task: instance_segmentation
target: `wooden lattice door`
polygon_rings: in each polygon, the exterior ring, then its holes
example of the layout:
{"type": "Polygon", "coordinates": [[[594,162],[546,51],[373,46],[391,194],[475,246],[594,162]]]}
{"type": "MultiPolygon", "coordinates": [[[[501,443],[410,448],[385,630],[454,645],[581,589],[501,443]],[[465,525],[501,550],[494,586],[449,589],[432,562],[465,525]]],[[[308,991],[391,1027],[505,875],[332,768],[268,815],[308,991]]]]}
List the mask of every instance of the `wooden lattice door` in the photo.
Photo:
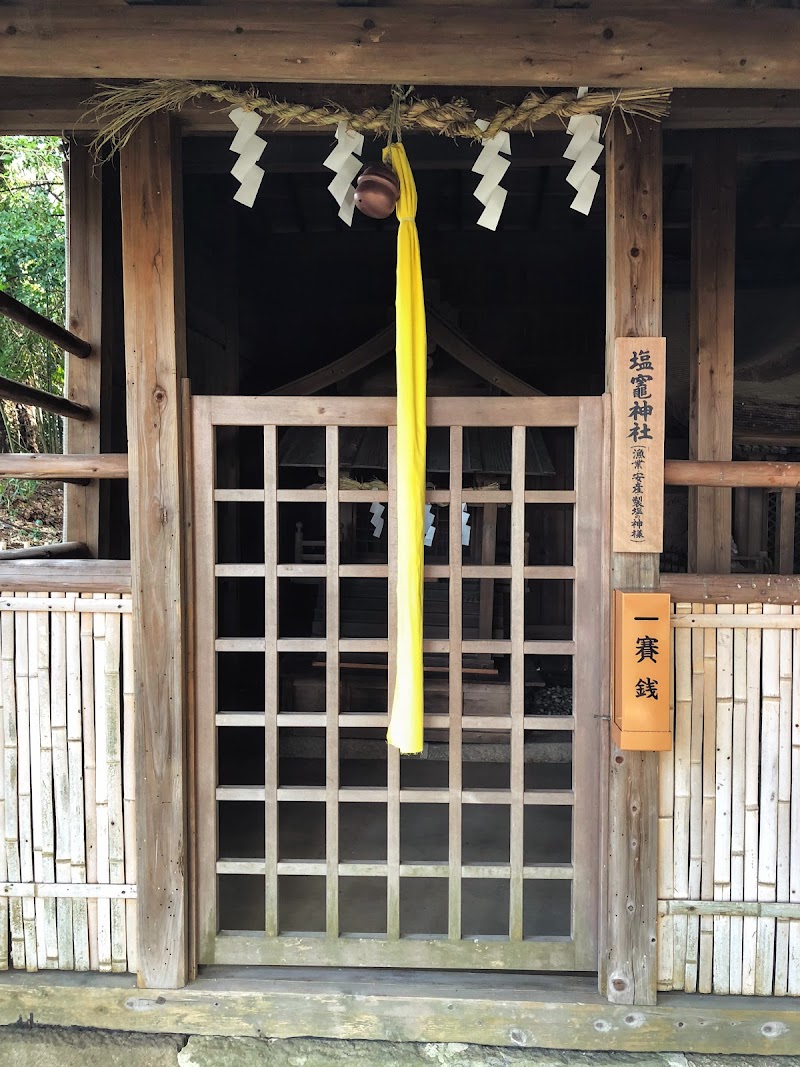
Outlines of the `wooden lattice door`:
{"type": "Polygon", "coordinates": [[[606,501],[602,398],[439,398],[428,401],[428,424],[449,446],[449,470],[427,496],[436,512],[441,563],[425,564],[426,606],[444,605],[426,621],[426,753],[404,758],[383,743],[390,690],[396,531],[393,467],[395,401],[391,398],[195,397],[193,404],[196,737],[197,953],[200,963],[585,970],[596,969],[601,755],[604,711],[606,501]],[[482,426],[506,442],[507,478],[474,486],[465,476],[465,445],[482,426]],[[380,435],[386,470],[385,483],[347,478],[355,427],[380,435]],[[556,489],[528,473],[533,436],[560,435],[566,468],[556,489]],[[467,553],[464,530],[483,508],[504,528],[488,564],[467,553]],[[298,487],[282,465],[281,450],[298,427],[309,427],[312,474],[298,487]],[[346,532],[364,507],[384,556],[354,557],[346,532]],[[313,563],[297,556],[299,513],[314,541],[313,563]],[[479,610],[481,630],[476,632],[467,607],[487,592],[492,599],[479,610]],[[557,553],[547,549],[554,517],[564,530],[557,553]],[[536,704],[557,690],[563,699],[560,709],[536,704]],[[543,685],[557,667],[568,685],[543,685]]]}

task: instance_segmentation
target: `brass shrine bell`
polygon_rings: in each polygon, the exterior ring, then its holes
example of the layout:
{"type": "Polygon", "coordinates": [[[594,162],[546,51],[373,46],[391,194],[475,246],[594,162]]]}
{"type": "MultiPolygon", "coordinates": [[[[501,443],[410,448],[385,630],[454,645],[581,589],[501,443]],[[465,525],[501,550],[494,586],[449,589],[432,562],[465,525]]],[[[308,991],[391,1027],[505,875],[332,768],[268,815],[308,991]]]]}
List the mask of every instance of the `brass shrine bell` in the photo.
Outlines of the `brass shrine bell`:
{"type": "Polygon", "coordinates": [[[391,168],[383,164],[366,165],[357,178],[354,198],[356,207],[366,216],[376,219],[385,219],[393,212],[400,195],[399,179],[391,168]]]}

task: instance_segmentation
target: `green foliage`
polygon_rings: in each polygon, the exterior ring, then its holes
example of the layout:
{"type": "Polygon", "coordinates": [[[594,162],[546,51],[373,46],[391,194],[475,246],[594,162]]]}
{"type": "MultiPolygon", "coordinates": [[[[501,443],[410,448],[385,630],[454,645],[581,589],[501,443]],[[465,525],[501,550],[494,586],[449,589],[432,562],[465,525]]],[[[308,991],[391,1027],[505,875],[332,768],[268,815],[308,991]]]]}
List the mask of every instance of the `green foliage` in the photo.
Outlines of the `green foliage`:
{"type": "MultiPolygon", "coordinates": [[[[65,313],[65,203],[62,153],[59,139],[51,137],[9,137],[0,137],[0,288],[53,321],[63,324],[65,313]]],[[[63,352],[54,345],[4,317],[0,317],[0,375],[56,393],[63,392],[64,377],[63,352]]],[[[62,451],[61,420],[56,416],[36,410],[34,424],[30,427],[13,405],[3,402],[1,411],[6,449],[27,451],[34,445],[41,452],[58,452],[62,451]]]]}

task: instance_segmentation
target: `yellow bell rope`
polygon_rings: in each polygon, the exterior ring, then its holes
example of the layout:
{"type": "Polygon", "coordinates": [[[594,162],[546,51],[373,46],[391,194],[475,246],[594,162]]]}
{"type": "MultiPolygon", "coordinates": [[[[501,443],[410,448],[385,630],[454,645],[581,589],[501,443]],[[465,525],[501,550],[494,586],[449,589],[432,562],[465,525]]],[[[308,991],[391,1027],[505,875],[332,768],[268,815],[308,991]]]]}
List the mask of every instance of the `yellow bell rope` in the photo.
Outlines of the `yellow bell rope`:
{"type": "Polygon", "coordinates": [[[423,663],[422,640],[424,522],[426,456],[426,394],[427,342],[420,251],[416,223],[417,195],[413,176],[402,143],[392,143],[383,151],[384,162],[391,166],[399,179],[400,191],[396,212],[399,221],[397,255],[396,318],[397,426],[396,501],[398,531],[396,608],[395,685],[386,740],[403,753],[420,753],[423,745],[423,663]]]}

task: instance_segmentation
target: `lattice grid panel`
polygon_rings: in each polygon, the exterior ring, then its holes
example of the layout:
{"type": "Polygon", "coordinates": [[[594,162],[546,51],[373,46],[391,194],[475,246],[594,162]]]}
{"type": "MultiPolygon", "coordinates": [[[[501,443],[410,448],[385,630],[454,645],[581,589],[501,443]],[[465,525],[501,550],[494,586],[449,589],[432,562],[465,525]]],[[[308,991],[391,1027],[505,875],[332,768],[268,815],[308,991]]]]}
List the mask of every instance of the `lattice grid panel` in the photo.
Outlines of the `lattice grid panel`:
{"type": "Polygon", "coordinates": [[[600,731],[603,686],[602,575],[596,563],[604,531],[601,398],[432,401],[428,424],[447,427],[451,454],[447,486],[427,491],[447,546],[447,563],[425,565],[426,604],[437,600],[437,637],[426,637],[426,753],[419,760],[385,747],[387,693],[391,693],[396,543],[393,399],[199,397],[194,402],[199,961],[268,964],[594,969],[600,731]],[[386,485],[357,489],[340,480],[340,433],[345,426],[383,428],[389,460],[386,485]],[[506,486],[464,487],[464,426],[498,427],[511,438],[511,468],[506,486]],[[564,489],[526,487],[526,428],[559,427],[575,449],[564,489]],[[324,434],[325,469],[311,486],[292,487],[280,462],[282,429],[291,424],[324,434]],[[347,507],[382,504],[387,562],[342,562],[347,507]],[[535,508],[560,508],[568,529],[568,563],[527,565],[535,508]],[[462,507],[466,503],[484,550],[499,508],[508,532],[507,562],[470,562],[485,557],[462,546],[462,507]],[[572,681],[572,706],[542,714],[534,700],[540,663],[572,681]],[[477,637],[468,636],[466,600],[484,597],[477,637]],[[566,604],[561,630],[540,623],[557,600],[566,604]],[[241,549],[243,525],[263,536],[263,552],[241,549]],[[295,624],[304,602],[314,604],[311,629],[295,624]],[[233,518],[232,505],[250,509],[250,518],[233,518]],[[360,582],[366,592],[355,611],[351,605],[360,582]],[[246,427],[236,450],[233,427],[246,427]],[[297,541],[300,527],[311,531],[306,542],[297,541]]]}

